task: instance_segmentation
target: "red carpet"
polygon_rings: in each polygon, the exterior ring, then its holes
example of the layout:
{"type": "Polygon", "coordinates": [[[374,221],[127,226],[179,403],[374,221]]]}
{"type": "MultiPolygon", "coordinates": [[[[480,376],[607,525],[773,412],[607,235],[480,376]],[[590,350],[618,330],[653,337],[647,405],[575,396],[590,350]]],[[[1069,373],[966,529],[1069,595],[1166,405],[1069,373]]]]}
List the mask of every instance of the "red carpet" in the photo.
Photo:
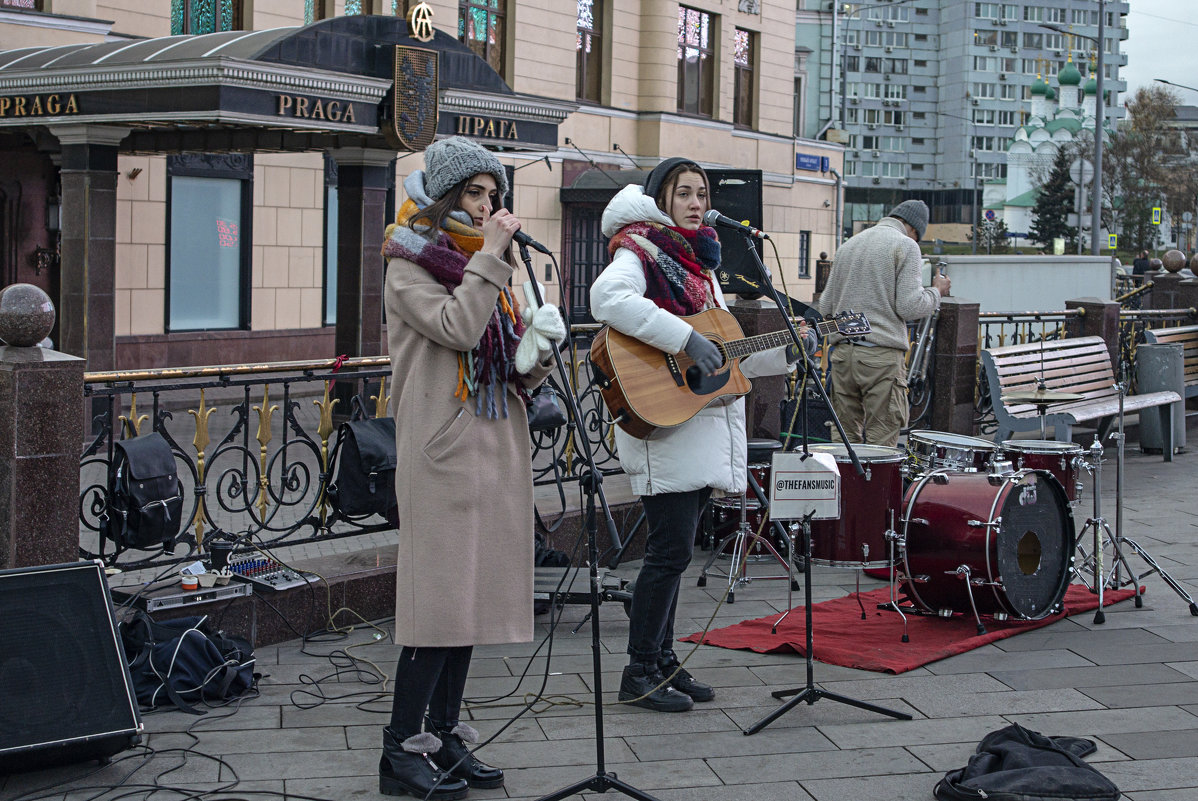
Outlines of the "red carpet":
{"type": "MultiPolygon", "coordinates": [[[[815,604],[812,608],[814,657],[817,661],[840,666],[898,674],[947,657],[963,653],[994,641],[1048,625],[1065,617],[1097,609],[1097,597],[1082,585],[1070,584],[1065,594],[1063,613],[1035,621],[997,621],[983,615],[987,634],[977,635],[974,617],[959,615],[948,619],[907,613],[909,642],[902,643],[902,620],[896,612],[879,610],[876,605],[890,601],[889,586],[859,594],[868,619],[862,620],[857,594],[815,604]]],[[[775,634],[770,631],[779,614],[750,620],[708,632],[703,644],[762,653],[793,652],[804,656],[806,637],[804,606],[794,608],[775,634]]],[[[1104,592],[1104,602],[1108,605],[1131,598],[1134,592],[1128,589],[1104,592]]],[[[681,639],[688,642],[700,642],[700,632],[681,639]]]]}

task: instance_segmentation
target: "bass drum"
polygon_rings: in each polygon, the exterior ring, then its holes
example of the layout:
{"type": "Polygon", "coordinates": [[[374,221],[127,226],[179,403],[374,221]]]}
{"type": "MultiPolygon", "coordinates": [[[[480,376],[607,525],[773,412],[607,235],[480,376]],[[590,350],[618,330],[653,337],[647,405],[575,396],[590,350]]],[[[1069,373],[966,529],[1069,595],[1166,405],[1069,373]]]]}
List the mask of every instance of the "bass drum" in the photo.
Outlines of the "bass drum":
{"type": "Polygon", "coordinates": [[[1075,526],[1070,506],[1060,483],[1047,471],[1023,470],[1002,474],[934,470],[908,488],[903,526],[905,541],[902,557],[904,590],[917,607],[932,614],[951,612],[971,614],[970,589],[977,612],[1035,620],[1056,612],[1066,590],[1075,538],[1075,526]]]}

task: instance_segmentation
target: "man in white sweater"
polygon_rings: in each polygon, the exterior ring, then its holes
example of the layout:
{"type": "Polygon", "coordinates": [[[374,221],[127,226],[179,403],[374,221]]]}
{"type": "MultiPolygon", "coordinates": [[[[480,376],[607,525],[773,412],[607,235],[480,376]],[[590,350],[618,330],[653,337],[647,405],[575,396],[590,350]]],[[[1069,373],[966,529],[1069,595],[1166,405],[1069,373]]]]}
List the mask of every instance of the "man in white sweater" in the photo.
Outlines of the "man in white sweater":
{"type": "Polygon", "coordinates": [[[819,301],[819,312],[827,317],[849,309],[866,315],[872,332],[861,340],[847,340],[834,334],[830,369],[833,407],[851,442],[896,446],[901,431],[908,424],[908,407],[905,356],[909,341],[905,322],[927,317],[939,307],[941,297],[948,294],[951,281],[945,276],[934,274],[931,287],[923,287],[920,280],[921,254],[918,244],[929,222],[929,209],[921,200],[907,200],[898,205],[874,227],[866,230],[846,241],[834,256],[831,274],[819,301]]]}

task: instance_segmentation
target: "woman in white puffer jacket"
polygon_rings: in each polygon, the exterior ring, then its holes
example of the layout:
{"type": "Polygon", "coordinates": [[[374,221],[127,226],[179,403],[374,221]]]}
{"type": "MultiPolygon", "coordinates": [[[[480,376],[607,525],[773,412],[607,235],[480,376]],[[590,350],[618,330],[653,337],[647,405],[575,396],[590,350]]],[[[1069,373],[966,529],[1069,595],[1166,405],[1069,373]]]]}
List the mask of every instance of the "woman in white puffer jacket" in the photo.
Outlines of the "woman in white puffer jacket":
{"type": "MultiPolygon", "coordinates": [[[[657,430],[647,439],[638,439],[617,428],[615,433],[618,457],[645,509],[649,529],[644,562],[637,579],[630,610],[629,661],[621,680],[620,700],[658,711],[687,711],[694,702],[714,699],[714,690],[682,669],[673,650],[675,608],[681,576],[690,562],[700,515],[714,489],[740,495],[747,487],[747,440],[743,398],[723,399],[707,407],[681,426],[657,430]]],[[[668,354],[685,352],[704,372],[713,373],[723,361],[718,349],[682,318],[710,308],[727,308],[714,274],[719,265],[719,243],[714,231],[701,222],[709,206],[707,176],[695,162],[674,157],[658,164],[642,186],[628,185],[613,198],[602,215],[602,232],[611,239],[612,261],[590,288],[591,310],[596,320],[668,354]]],[[[799,357],[791,349],[780,347],[743,358],[739,364],[746,378],[787,373],[799,357]]]]}

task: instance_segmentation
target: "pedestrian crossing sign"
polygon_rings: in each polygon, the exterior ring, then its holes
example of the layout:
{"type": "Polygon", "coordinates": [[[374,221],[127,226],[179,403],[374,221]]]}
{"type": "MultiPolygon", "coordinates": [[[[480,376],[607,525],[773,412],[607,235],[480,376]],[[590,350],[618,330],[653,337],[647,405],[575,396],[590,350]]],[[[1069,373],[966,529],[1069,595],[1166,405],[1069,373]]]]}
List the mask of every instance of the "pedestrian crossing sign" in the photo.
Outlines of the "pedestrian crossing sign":
{"type": "Polygon", "coordinates": [[[1108,248],[1111,249],[1117,249],[1117,234],[1109,234],[1108,237],[1109,237],[1108,248]]]}
{"type": "Polygon", "coordinates": [[[1153,207],[1152,210],[1152,224],[1157,225],[1161,224],[1161,207],[1153,207]]]}

